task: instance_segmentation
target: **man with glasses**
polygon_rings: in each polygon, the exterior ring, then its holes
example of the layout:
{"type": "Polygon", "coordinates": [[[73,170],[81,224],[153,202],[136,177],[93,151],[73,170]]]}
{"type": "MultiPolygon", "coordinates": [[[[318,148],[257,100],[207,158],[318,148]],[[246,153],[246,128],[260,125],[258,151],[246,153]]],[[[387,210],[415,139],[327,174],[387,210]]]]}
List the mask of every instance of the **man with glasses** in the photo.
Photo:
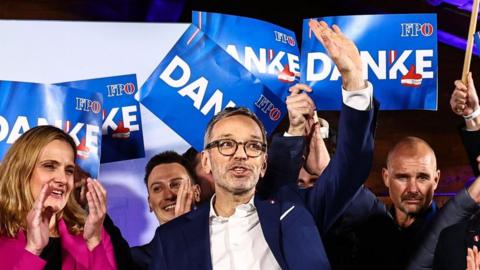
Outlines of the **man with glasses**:
{"type": "Polygon", "coordinates": [[[215,116],[208,125],[204,141],[205,149],[202,154],[202,165],[205,171],[211,174],[215,183],[215,194],[209,202],[186,214],[181,216],[158,228],[154,240],[156,259],[152,261],[150,269],[189,269],[330,269],[320,236],[335,220],[349,200],[367,177],[370,169],[373,152],[373,137],[375,113],[372,109],[372,86],[363,80],[361,60],[356,46],[341,33],[337,26],[332,29],[325,24],[312,21],[310,26],[316,37],[324,44],[342,76],[344,103],[340,119],[337,152],[315,186],[308,189],[298,189],[296,182],[303,152],[305,127],[315,112],[315,105],[304,98],[311,89],[305,85],[298,85],[291,88],[292,95],[288,99],[290,127],[288,133],[294,137],[274,137],[270,151],[281,152],[280,156],[291,157],[297,171],[284,177],[293,179],[290,184],[279,174],[268,182],[275,182],[276,189],[264,189],[255,193],[257,183],[265,174],[267,167],[266,134],[262,124],[252,112],[242,108],[227,108],[215,116]],[[279,141],[285,140],[282,148],[278,146],[279,141]]]}

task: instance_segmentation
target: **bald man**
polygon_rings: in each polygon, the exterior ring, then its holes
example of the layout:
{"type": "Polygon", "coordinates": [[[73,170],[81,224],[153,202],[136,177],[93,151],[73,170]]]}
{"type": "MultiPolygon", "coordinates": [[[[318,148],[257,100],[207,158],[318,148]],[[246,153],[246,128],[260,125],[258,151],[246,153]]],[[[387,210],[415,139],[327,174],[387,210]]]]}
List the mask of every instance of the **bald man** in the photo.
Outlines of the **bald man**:
{"type": "Polygon", "coordinates": [[[435,211],[436,206],[432,199],[440,177],[440,172],[437,168],[436,158],[433,150],[424,140],[414,137],[406,137],[394,146],[389,152],[387,159],[387,167],[382,169],[382,173],[384,184],[388,188],[390,198],[393,204],[392,215],[399,227],[406,228],[410,226],[420,217],[427,213],[435,211]]]}
{"type": "Polygon", "coordinates": [[[479,183],[472,185],[468,191],[461,191],[443,208],[439,211],[433,199],[433,194],[437,187],[440,176],[434,151],[424,140],[416,137],[407,137],[402,139],[389,151],[385,168],[381,171],[384,183],[388,189],[392,205],[389,210],[367,188],[361,188],[330,232],[326,246],[333,269],[431,269],[433,261],[433,253],[439,232],[445,227],[466,218],[477,209],[477,205],[480,201],[476,191],[470,189],[479,189],[479,183]]]}

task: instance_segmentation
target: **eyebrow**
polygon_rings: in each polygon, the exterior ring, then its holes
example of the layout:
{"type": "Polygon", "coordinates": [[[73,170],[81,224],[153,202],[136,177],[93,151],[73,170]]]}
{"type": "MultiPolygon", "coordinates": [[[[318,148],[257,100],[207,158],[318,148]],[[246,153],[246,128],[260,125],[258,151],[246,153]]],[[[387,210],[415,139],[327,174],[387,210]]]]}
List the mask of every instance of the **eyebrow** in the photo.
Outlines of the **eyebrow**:
{"type": "MultiPolygon", "coordinates": [[[[230,133],[226,133],[228,134],[223,134],[218,137],[218,139],[226,138],[230,138],[234,137],[234,135],[230,133]]],[[[251,139],[262,140],[262,137],[254,135],[250,135],[250,137],[251,139]]]]}
{"type": "MultiPolygon", "coordinates": [[[[56,161],[58,160],[49,159],[45,159],[47,160],[39,161],[39,164],[52,163],[56,165],[56,166],[60,165],[60,162],[56,161]]],[[[76,165],[74,164],[66,164],[65,168],[76,168],[76,165]]]]}
{"type": "Polygon", "coordinates": [[[398,173],[394,174],[394,177],[398,178],[403,177],[407,177],[411,176],[407,173],[398,173]]]}
{"type": "Polygon", "coordinates": [[[430,174],[429,173],[421,172],[417,174],[417,176],[421,176],[425,177],[430,178],[430,174]]]}

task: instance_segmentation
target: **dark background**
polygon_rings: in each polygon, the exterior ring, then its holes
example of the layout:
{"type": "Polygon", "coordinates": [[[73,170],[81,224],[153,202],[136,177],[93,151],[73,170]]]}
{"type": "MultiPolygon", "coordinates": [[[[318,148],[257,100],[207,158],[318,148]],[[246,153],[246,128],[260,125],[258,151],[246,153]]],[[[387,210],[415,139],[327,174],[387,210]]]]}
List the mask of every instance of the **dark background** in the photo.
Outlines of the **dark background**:
{"type": "MultiPolygon", "coordinates": [[[[465,39],[468,31],[470,13],[467,0],[427,1],[400,0],[396,1],[386,0],[356,1],[351,0],[321,1],[306,1],[302,0],[286,1],[164,1],[155,0],[0,0],[0,19],[35,19],[58,20],[98,21],[165,22],[190,22],[192,10],[210,11],[251,17],[271,22],[296,31],[297,40],[301,40],[302,18],[338,15],[408,13],[438,13],[438,29],[465,39]]],[[[461,76],[464,56],[464,50],[453,47],[445,42],[439,42],[438,51],[439,66],[438,99],[438,111],[382,111],[379,116],[377,130],[375,160],[367,185],[380,195],[384,195],[386,190],[381,179],[381,169],[385,162],[387,151],[396,141],[405,136],[418,136],[430,143],[437,154],[438,165],[442,172],[438,195],[458,191],[472,175],[466,156],[458,134],[458,127],[462,120],[451,112],[449,104],[450,95],[453,90],[453,82],[461,76]]],[[[480,59],[473,55],[471,68],[476,83],[480,86],[480,59]]],[[[329,112],[320,114],[329,121],[332,127],[336,127],[337,112],[329,112]]]]}

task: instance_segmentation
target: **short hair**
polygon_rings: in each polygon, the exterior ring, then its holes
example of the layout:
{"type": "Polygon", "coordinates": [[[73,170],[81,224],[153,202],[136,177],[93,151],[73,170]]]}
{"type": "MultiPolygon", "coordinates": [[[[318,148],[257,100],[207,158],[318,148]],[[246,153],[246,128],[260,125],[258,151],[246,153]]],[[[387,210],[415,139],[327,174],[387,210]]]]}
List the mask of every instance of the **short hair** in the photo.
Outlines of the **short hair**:
{"type": "Polygon", "coordinates": [[[195,169],[195,168],[199,162],[199,160],[197,157],[198,153],[199,153],[194,147],[190,147],[187,151],[182,154],[182,158],[183,156],[190,164],[193,169],[195,169]]]}
{"type": "Polygon", "coordinates": [[[213,117],[209,122],[207,126],[204,138],[204,149],[209,142],[209,141],[213,127],[221,120],[232,116],[241,115],[245,116],[255,121],[261,130],[262,134],[263,142],[267,144],[267,136],[266,131],[263,124],[255,114],[246,107],[227,107],[213,117]]]}
{"type": "MultiPolygon", "coordinates": [[[[55,140],[59,140],[67,143],[72,149],[74,161],[77,153],[75,141],[69,135],[59,128],[52,126],[39,126],[31,129],[24,133],[14,142],[5,155],[0,168],[0,235],[5,235],[9,237],[15,237],[20,228],[26,230],[26,216],[33,206],[34,200],[29,183],[40,154],[42,150],[46,145],[55,140]]],[[[81,232],[85,223],[86,213],[76,202],[72,192],[69,197],[65,208],[57,215],[57,219],[63,217],[70,232],[77,234],[81,232]]]]}
{"type": "Polygon", "coordinates": [[[145,168],[145,173],[144,182],[148,190],[148,180],[149,176],[154,168],[159,165],[164,164],[177,163],[184,167],[188,174],[192,183],[193,184],[197,184],[196,175],[193,169],[189,163],[185,158],[174,151],[164,151],[152,157],[148,162],[145,168]]]}

